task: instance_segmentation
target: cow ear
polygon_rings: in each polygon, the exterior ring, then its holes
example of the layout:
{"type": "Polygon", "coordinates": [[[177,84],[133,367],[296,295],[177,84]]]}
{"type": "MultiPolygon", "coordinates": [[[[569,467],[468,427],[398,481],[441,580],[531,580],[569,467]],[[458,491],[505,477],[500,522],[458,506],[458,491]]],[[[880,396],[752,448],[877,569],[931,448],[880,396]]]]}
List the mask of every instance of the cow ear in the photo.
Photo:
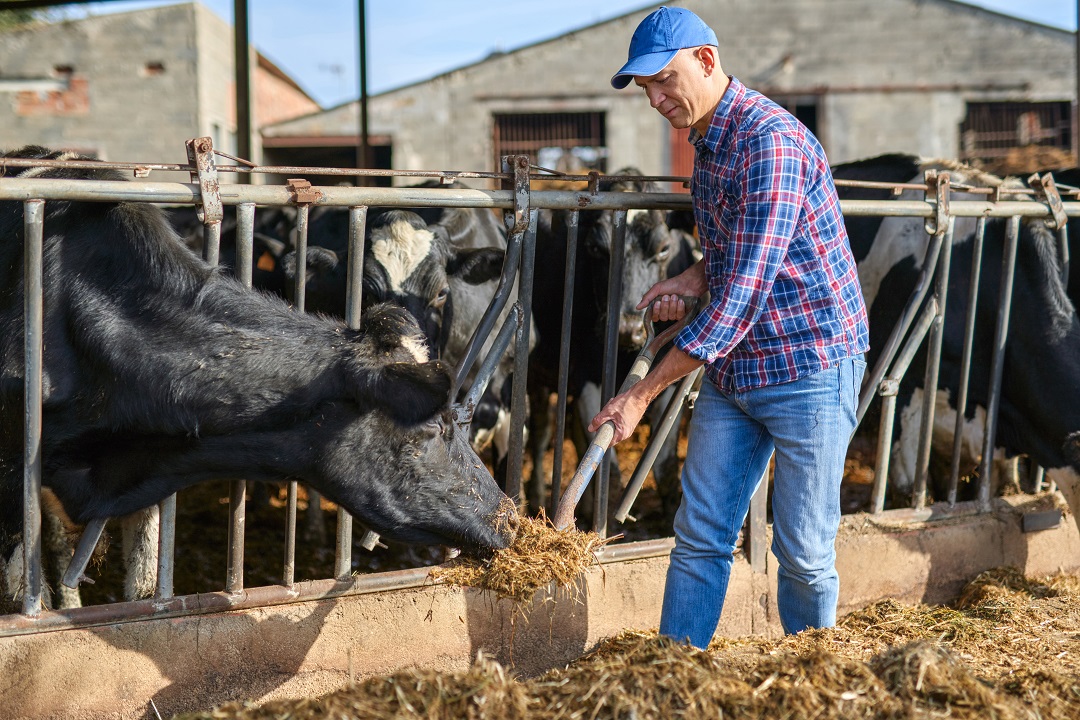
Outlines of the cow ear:
{"type": "MultiPolygon", "coordinates": [[[[337,254],[333,251],[319,246],[307,248],[306,257],[306,272],[309,279],[334,270],[339,262],[337,254]]],[[[282,270],[287,279],[292,280],[296,278],[296,250],[287,253],[281,260],[282,270]]]]}
{"type": "Polygon", "coordinates": [[[490,247],[475,249],[459,250],[454,253],[447,264],[447,275],[459,278],[472,285],[478,285],[500,277],[504,261],[505,251],[499,248],[490,247]]]}
{"type": "Polygon", "coordinates": [[[448,366],[438,360],[420,364],[408,363],[392,363],[385,366],[379,374],[380,378],[374,385],[374,401],[396,421],[405,426],[412,426],[428,420],[444,411],[449,403],[452,380],[448,366]]]}

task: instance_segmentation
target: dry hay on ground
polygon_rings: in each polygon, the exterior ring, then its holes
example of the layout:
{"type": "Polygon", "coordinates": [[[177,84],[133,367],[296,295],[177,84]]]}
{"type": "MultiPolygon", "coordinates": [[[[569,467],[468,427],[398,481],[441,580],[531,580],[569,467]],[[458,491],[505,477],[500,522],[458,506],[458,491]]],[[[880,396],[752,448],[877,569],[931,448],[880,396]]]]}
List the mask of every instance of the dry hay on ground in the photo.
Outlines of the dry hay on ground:
{"type": "Polygon", "coordinates": [[[532,679],[514,680],[507,669],[482,655],[467,671],[448,674],[409,668],[389,677],[373,677],[320,698],[264,703],[229,703],[210,712],[179,716],[189,720],[247,720],[335,718],[521,718],[534,719],[639,718],[730,718],[735,719],[816,718],[820,720],[930,718],[1020,720],[1080,718],[1080,576],[1060,576],[1034,581],[1009,568],[986,572],[966,587],[955,607],[905,606],[888,599],[845,617],[836,628],[810,631],[778,639],[718,639],[706,653],[658,636],[653,632],[628,631],[601,643],[597,649],[566,667],[532,679]]]}
{"type": "Polygon", "coordinates": [[[571,589],[582,572],[597,563],[594,551],[607,542],[596,533],[571,530],[556,531],[542,511],[537,518],[522,516],[515,540],[509,548],[494,552],[490,558],[482,559],[462,556],[442,566],[431,569],[431,577],[454,584],[473,587],[493,592],[500,598],[508,598],[519,603],[525,603],[532,599],[536,591],[554,582],[557,589],[571,589]]]}

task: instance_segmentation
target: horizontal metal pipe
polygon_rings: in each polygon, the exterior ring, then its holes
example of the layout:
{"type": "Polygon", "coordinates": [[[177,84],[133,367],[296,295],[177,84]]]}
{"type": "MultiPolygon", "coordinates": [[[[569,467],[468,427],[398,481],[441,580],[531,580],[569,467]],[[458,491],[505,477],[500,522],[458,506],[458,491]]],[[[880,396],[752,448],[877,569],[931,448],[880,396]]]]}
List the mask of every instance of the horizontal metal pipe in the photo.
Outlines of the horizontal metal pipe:
{"type": "MultiPolygon", "coordinates": [[[[184,183],[125,181],[64,180],[36,178],[0,178],[0,199],[22,201],[34,198],[99,202],[138,201],[181,204],[195,203],[199,197],[197,185],[184,183]]],[[[350,207],[360,205],[387,207],[422,207],[513,208],[513,193],[509,190],[319,186],[319,205],[350,207]]],[[[560,190],[537,190],[530,194],[533,208],[609,210],[631,208],[690,209],[690,196],[678,193],[582,192],[560,190]]],[[[950,215],[958,217],[1052,217],[1049,207],[1038,202],[1006,201],[995,203],[980,201],[952,201],[949,206],[950,215]]],[[[935,211],[934,203],[914,200],[841,200],[841,210],[847,215],[931,217],[935,211]]],[[[219,189],[223,204],[230,205],[252,202],[262,205],[292,205],[292,196],[286,186],[222,184],[219,189]]],[[[1062,203],[1067,215],[1080,217],[1080,203],[1062,203]]]]}

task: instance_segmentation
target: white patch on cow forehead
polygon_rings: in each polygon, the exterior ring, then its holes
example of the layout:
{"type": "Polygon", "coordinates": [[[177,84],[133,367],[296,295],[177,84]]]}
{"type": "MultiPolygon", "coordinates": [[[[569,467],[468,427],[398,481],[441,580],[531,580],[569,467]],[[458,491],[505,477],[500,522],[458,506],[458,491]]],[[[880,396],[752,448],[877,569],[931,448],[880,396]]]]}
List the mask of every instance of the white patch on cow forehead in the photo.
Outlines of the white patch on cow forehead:
{"type": "Polygon", "coordinates": [[[426,343],[423,338],[415,336],[403,336],[402,341],[402,346],[413,355],[418,363],[426,363],[429,359],[429,352],[426,343]]]}
{"type": "Polygon", "coordinates": [[[434,237],[433,233],[426,229],[417,229],[404,220],[398,220],[391,223],[379,237],[373,240],[371,251],[375,260],[386,269],[391,288],[396,292],[401,292],[404,283],[430,253],[434,237]]]}
{"type": "Polygon", "coordinates": [[[627,226],[632,226],[636,218],[640,217],[647,216],[649,210],[641,209],[630,209],[627,214],[627,226]]]}

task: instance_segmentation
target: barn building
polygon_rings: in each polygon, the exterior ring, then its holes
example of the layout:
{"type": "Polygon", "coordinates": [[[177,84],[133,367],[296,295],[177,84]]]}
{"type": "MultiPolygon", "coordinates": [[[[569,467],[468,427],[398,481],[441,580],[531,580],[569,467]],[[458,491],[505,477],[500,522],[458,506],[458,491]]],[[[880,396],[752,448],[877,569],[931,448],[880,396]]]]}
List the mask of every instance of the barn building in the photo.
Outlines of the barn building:
{"type": "MultiPolygon", "coordinates": [[[[788,108],[815,132],[834,163],[891,151],[1000,163],[1025,145],[1043,148],[1041,161],[1075,152],[1074,102],[1075,94],[1075,34],[947,0],[676,0],[667,4],[692,9],[717,31],[724,70],[788,108]]],[[[639,21],[660,4],[449,71],[431,79],[373,96],[369,104],[370,145],[378,150],[373,165],[398,169],[491,170],[501,154],[528,153],[544,167],[615,169],[633,165],[650,175],[687,175],[693,161],[685,131],[673,131],[633,85],[619,92],[610,87],[609,78],[625,60],[628,41],[639,21]]],[[[268,161],[278,157],[296,160],[305,148],[317,148],[321,164],[352,165],[358,131],[357,102],[263,128],[262,137],[268,161]]]]}
{"type": "MultiPolygon", "coordinates": [[[[199,136],[213,137],[215,147],[235,154],[237,145],[232,33],[229,24],[203,5],[188,3],[52,23],[34,23],[0,34],[0,93],[8,99],[0,102],[0,147],[8,149],[31,143],[84,152],[112,161],[186,162],[184,140],[199,136]]],[[[291,78],[266,58],[252,49],[253,123],[255,127],[318,111],[319,105],[291,78]]]]}

